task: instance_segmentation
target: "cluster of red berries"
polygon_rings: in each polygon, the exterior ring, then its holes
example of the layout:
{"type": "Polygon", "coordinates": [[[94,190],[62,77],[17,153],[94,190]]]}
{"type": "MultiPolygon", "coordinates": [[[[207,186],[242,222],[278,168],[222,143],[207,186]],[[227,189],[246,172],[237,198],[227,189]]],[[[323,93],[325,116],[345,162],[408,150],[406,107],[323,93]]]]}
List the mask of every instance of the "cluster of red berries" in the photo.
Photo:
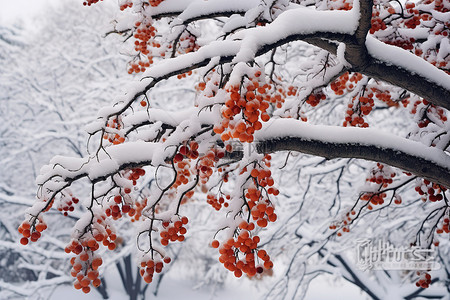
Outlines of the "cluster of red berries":
{"type": "Polygon", "coordinates": [[[417,193],[422,196],[422,201],[427,201],[427,199],[432,202],[434,202],[439,201],[443,199],[443,194],[447,189],[437,184],[433,183],[426,179],[424,179],[416,181],[416,185],[415,189],[417,193]]]}
{"type": "Polygon", "coordinates": [[[83,5],[86,6],[92,6],[90,5],[95,4],[99,2],[100,1],[104,1],[102,0],[87,0],[83,2],[83,5]]]}
{"type": "MultiPolygon", "coordinates": [[[[419,112],[420,115],[420,119],[417,124],[420,129],[425,128],[432,122],[431,120],[439,119],[443,122],[447,122],[447,117],[443,109],[434,105],[430,103],[425,99],[419,99],[414,102],[413,107],[410,113],[415,114],[419,112]],[[430,115],[433,116],[434,117],[430,117],[430,115]]],[[[436,146],[433,142],[430,146],[436,146]]]]}
{"type": "MultiPolygon", "coordinates": [[[[397,38],[390,40],[384,41],[384,43],[402,48],[406,50],[412,50],[414,49],[414,52],[415,54],[420,56],[422,54],[422,50],[419,48],[413,49],[415,48],[414,44],[416,40],[413,38],[406,39],[402,37],[397,37],[397,38]]],[[[413,22],[415,21],[411,20],[409,20],[413,22]]]]}
{"type": "Polygon", "coordinates": [[[110,207],[105,210],[105,214],[109,217],[111,217],[115,220],[116,220],[122,217],[122,213],[125,214],[129,214],[130,218],[131,217],[135,214],[135,210],[131,207],[131,205],[126,203],[121,195],[116,195],[113,199],[114,201],[110,207]]]}
{"type": "MultiPolygon", "coordinates": [[[[353,97],[352,102],[348,104],[348,109],[346,110],[345,117],[343,124],[344,127],[351,126],[356,127],[360,127],[364,128],[369,127],[369,124],[364,120],[364,116],[369,114],[372,110],[374,103],[373,99],[368,97],[353,97]]],[[[373,94],[369,94],[370,97],[373,94]]]]}
{"type": "Polygon", "coordinates": [[[439,234],[446,233],[450,233],[450,228],[449,230],[450,224],[450,218],[447,216],[446,215],[443,219],[441,227],[439,227],[436,229],[436,233],[439,234]]]}
{"type": "Polygon", "coordinates": [[[288,87],[287,96],[296,96],[297,92],[298,92],[298,88],[291,85],[291,86],[288,87]]]}
{"type": "Polygon", "coordinates": [[[212,149],[208,150],[208,151],[205,155],[200,158],[198,162],[197,167],[199,171],[200,181],[203,184],[205,184],[213,173],[213,168],[216,163],[222,158],[224,157],[225,153],[224,151],[216,149],[212,149]]]}
{"type": "MultiPolygon", "coordinates": [[[[150,66],[153,62],[154,61],[150,60],[147,62],[139,61],[134,63],[130,63],[129,65],[128,74],[143,72],[145,72],[146,68],[150,66]]],[[[148,104],[144,101],[143,103],[142,101],[139,103],[143,106],[145,106],[148,104]],[[145,103],[145,105],[142,104],[145,103]]],[[[139,43],[138,41],[135,42],[139,43]]]]}
{"type": "Polygon", "coordinates": [[[157,6],[165,0],[149,0],[149,4],[153,7],[156,7],[157,6]]]}
{"type": "Polygon", "coordinates": [[[416,281],[416,286],[419,287],[424,288],[428,288],[431,283],[431,276],[429,273],[425,272],[417,271],[416,275],[420,277],[419,278],[417,282],[416,281]]]}
{"type": "Polygon", "coordinates": [[[126,10],[124,9],[130,8],[134,5],[133,4],[131,1],[127,0],[121,4],[119,8],[120,8],[121,11],[126,10]]]}
{"type": "Polygon", "coordinates": [[[176,182],[174,183],[173,188],[176,188],[180,186],[188,183],[191,175],[190,167],[190,163],[187,159],[187,161],[179,161],[176,166],[177,176],[176,182]]]}
{"type": "MultiPolygon", "coordinates": [[[[119,135],[121,134],[115,133],[105,133],[103,137],[106,140],[115,145],[123,143],[125,140],[124,136],[119,135]]],[[[113,119],[108,121],[108,122],[106,125],[107,128],[112,128],[114,131],[119,130],[123,127],[121,125],[117,118],[115,118],[113,119]]]]}
{"type": "Polygon", "coordinates": [[[140,60],[135,63],[131,63],[128,72],[129,74],[143,72],[153,63],[153,57],[151,52],[149,46],[156,48],[160,48],[162,46],[154,40],[157,31],[155,27],[149,22],[135,22],[136,32],[133,37],[136,39],[134,43],[135,47],[135,51],[144,55],[147,59],[147,61],[140,60]]]}
{"type": "Polygon", "coordinates": [[[340,76],[330,83],[330,87],[332,90],[336,95],[342,95],[347,91],[352,91],[355,87],[356,83],[362,79],[363,78],[362,74],[358,73],[352,73],[350,76],[349,72],[346,72],[340,76]]]}
{"type": "MultiPolygon", "coordinates": [[[[364,115],[368,115],[372,110],[374,103],[372,98],[374,94],[370,94],[366,97],[362,97],[354,96],[351,101],[352,102],[347,105],[347,109],[345,115],[345,119],[342,126],[346,126],[369,127],[368,123],[366,123],[363,117],[364,115]]],[[[350,74],[347,72],[340,76],[334,81],[330,85],[330,87],[336,95],[342,95],[347,92],[355,89],[357,83],[363,78],[362,74],[358,73],[354,73],[350,74]]],[[[316,105],[325,97],[320,94],[320,98],[316,97],[311,100],[316,105]]]]}
{"type": "Polygon", "coordinates": [[[399,105],[399,103],[393,100],[389,90],[381,90],[379,86],[377,87],[371,87],[371,91],[368,95],[369,99],[370,98],[374,97],[388,105],[390,107],[398,107],[399,105]]]}
{"type": "Polygon", "coordinates": [[[226,195],[224,198],[223,196],[217,197],[211,194],[208,194],[207,197],[207,203],[211,205],[215,210],[219,211],[222,207],[222,206],[227,207],[229,206],[229,203],[225,201],[230,200],[230,195],[226,195]]]}
{"type": "Polygon", "coordinates": [[[371,170],[370,174],[366,179],[366,181],[380,185],[384,188],[388,187],[389,184],[392,184],[393,180],[393,179],[396,175],[395,171],[390,167],[380,163],[377,163],[377,166],[371,170]]]}
{"type": "Polygon", "coordinates": [[[336,234],[338,237],[342,236],[342,233],[349,232],[350,232],[350,228],[349,226],[351,223],[353,219],[356,214],[356,212],[355,210],[351,210],[345,214],[345,218],[344,218],[339,222],[335,222],[329,226],[330,231],[331,230],[334,230],[338,228],[338,227],[343,230],[337,232],[336,234]]]}
{"type": "Polygon", "coordinates": [[[131,218],[131,222],[135,222],[139,220],[142,215],[142,211],[146,208],[148,201],[148,199],[147,198],[143,198],[141,201],[137,200],[134,203],[134,208],[131,208],[135,210],[134,215],[130,216],[131,218]]]}
{"type": "Polygon", "coordinates": [[[148,259],[141,261],[140,266],[140,274],[146,283],[150,283],[152,282],[154,273],[161,273],[164,265],[163,262],[167,264],[170,263],[171,259],[170,257],[166,257],[161,261],[156,261],[152,259],[148,259]]]}
{"type": "Polygon", "coordinates": [[[370,204],[367,205],[367,209],[372,210],[373,208],[372,204],[373,205],[380,205],[384,204],[385,199],[387,195],[387,194],[383,192],[381,193],[375,193],[367,192],[360,196],[360,199],[366,201],[370,201],[370,204]]]}
{"type": "Polygon", "coordinates": [[[258,244],[261,239],[257,236],[251,237],[250,231],[256,228],[254,224],[243,221],[239,226],[240,231],[238,237],[229,239],[226,243],[223,243],[220,247],[220,241],[215,240],[210,244],[214,248],[219,248],[220,255],[219,260],[229,271],[234,272],[235,277],[241,277],[243,273],[247,274],[250,277],[262,272],[266,269],[273,269],[273,264],[269,256],[265,250],[257,250],[258,244]],[[262,265],[258,265],[257,262],[258,258],[262,261],[262,265]],[[241,254],[242,258],[238,259],[241,254]],[[258,257],[254,257],[256,253],[258,257]]]}
{"type": "MultiPolygon", "coordinates": [[[[383,188],[387,188],[393,181],[393,179],[396,175],[395,171],[391,167],[378,163],[377,162],[377,167],[372,169],[370,175],[366,178],[366,182],[378,185],[377,191],[383,188]]],[[[384,202],[387,195],[385,192],[365,192],[360,195],[360,199],[364,201],[369,201],[367,208],[370,210],[374,209],[372,205],[382,205],[384,202]]],[[[398,197],[396,204],[401,204],[401,199],[399,203],[398,197]]]]}
{"type": "MultiPolygon", "coordinates": [[[[116,220],[120,218],[124,215],[122,214],[127,214],[131,217],[135,216],[136,213],[135,204],[131,197],[128,195],[131,193],[132,189],[128,187],[120,189],[123,192],[112,197],[113,201],[110,202],[110,206],[105,210],[106,215],[116,220]]],[[[131,169],[122,171],[122,176],[127,179],[130,180],[133,186],[137,185],[137,181],[141,177],[145,175],[145,170],[141,168],[135,168],[131,169]]],[[[141,208],[140,212],[143,210],[141,208]]],[[[139,219],[140,215],[139,216],[137,219],[139,219]]]]}
{"type": "Polygon", "coordinates": [[[183,54],[192,52],[197,50],[201,47],[197,44],[197,37],[191,34],[187,31],[184,31],[179,40],[179,45],[180,45],[177,49],[178,54],[183,54]]]}
{"type": "Polygon", "coordinates": [[[145,170],[141,168],[133,168],[135,169],[131,169],[125,172],[124,177],[125,177],[132,181],[133,185],[136,185],[139,178],[145,175],[145,170]]]}
{"type": "Polygon", "coordinates": [[[436,106],[428,102],[428,101],[424,99],[423,98],[422,103],[427,106],[427,110],[425,111],[429,114],[432,114],[442,121],[445,122],[447,121],[447,117],[444,110],[440,107],[436,107],[436,106]]]}
{"type": "Polygon", "coordinates": [[[250,172],[254,182],[246,191],[245,196],[249,210],[251,214],[254,221],[256,221],[259,227],[265,227],[269,224],[267,223],[276,221],[277,216],[274,212],[274,208],[272,204],[269,200],[262,197],[262,192],[254,186],[259,186],[262,188],[268,186],[267,193],[275,196],[279,194],[279,190],[273,187],[274,182],[271,176],[270,170],[260,170],[254,169],[250,172]]]}
{"type": "MultiPolygon", "coordinates": [[[[177,174],[175,183],[170,188],[175,189],[182,185],[184,185],[188,183],[192,174],[190,160],[196,160],[199,156],[198,147],[199,147],[198,143],[194,141],[183,143],[185,144],[180,146],[177,152],[173,157],[173,161],[175,164],[177,174]]],[[[192,197],[194,193],[194,190],[188,192],[185,196],[188,198],[192,197]]]]}
{"type": "Polygon", "coordinates": [[[97,287],[101,284],[101,280],[99,278],[98,268],[102,265],[103,261],[95,252],[100,247],[95,239],[88,239],[90,240],[85,240],[80,244],[78,241],[74,240],[65,248],[66,253],[73,253],[77,255],[71,258],[70,262],[72,266],[71,273],[72,277],[77,278],[73,284],[76,289],[81,289],[85,293],[90,293],[90,285],[97,287]]]}
{"type": "MultiPolygon", "coordinates": [[[[419,25],[420,25],[422,17],[421,17],[418,9],[415,9],[415,3],[409,2],[405,4],[406,11],[410,14],[412,14],[412,16],[405,21],[404,24],[407,28],[414,29],[419,25]]],[[[428,15],[426,15],[425,19],[428,19],[428,15]]]]}
{"type": "Polygon", "coordinates": [[[385,23],[381,17],[380,19],[380,12],[378,11],[376,11],[372,13],[371,26],[370,31],[371,35],[380,30],[385,30],[387,27],[385,23]]]}
{"type": "Polygon", "coordinates": [[[277,90],[274,85],[266,83],[260,71],[256,71],[250,78],[240,85],[234,85],[226,89],[228,97],[222,110],[222,123],[214,127],[214,132],[221,135],[222,141],[227,141],[231,139],[238,139],[242,142],[253,142],[254,138],[253,136],[254,132],[262,128],[262,122],[266,122],[271,118],[267,111],[271,103],[280,109],[286,97],[286,91],[281,88],[277,90]]]}
{"type": "Polygon", "coordinates": [[[197,142],[193,141],[187,143],[179,148],[177,154],[175,154],[174,158],[174,162],[181,162],[184,158],[193,159],[197,159],[199,156],[198,148],[199,146],[197,142]]]}
{"type": "Polygon", "coordinates": [[[169,243],[169,241],[175,242],[176,241],[180,241],[180,242],[184,241],[186,232],[187,232],[186,228],[182,225],[184,225],[188,224],[188,218],[186,217],[182,217],[181,219],[174,222],[163,222],[162,224],[165,229],[166,230],[161,231],[160,234],[161,240],[161,244],[166,247],[169,243]]]}
{"type": "Polygon", "coordinates": [[[190,71],[183,73],[177,75],[178,80],[179,79],[186,78],[187,76],[191,76],[193,73],[191,69],[190,71]]]}
{"type": "MultiPolygon", "coordinates": [[[[95,234],[94,237],[95,241],[100,242],[102,242],[103,246],[107,247],[108,249],[112,251],[116,248],[116,244],[117,236],[115,232],[111,229],[111,227],[105,224],[104,221],[98,219],[97,222],[98,224],[103,226],[105,230],[105,234],[99,233],[95,234]]],[[[107,219],[104,216],[103,219],[107,219]]],[[[96,248],[98,247],[93,247],[96,248]]]]}
{"type": "Polygon", "coordinates": [[[274,181],[272,177],[271,176],[272,172],[268,169],[258,167],[251,170],[250,174],[253,179],[253,183],[258,186],[265,187],[269,186],[268,193],[268,194],[272,194],[275,196],[279,194],[279,191],[275,188],[271,187],[274,185],[274,181]]]}
{"type": "Polygon", "coordinates": [[[321,92],[312,93],[307,97],[306,102],[307,103],[313,107],[317,106],[320,102],[321,100],[325,100],[326,98],[325,94],[324,93],[320,91],[321,92]]]}
{"type": "MultiPolygon", "coordinates": [[[[423,104],[423,100],[416,100],[413,105],[413,108],[411,110],[411,114],[415,115],[416,114],[419,107],[419,105],[423,104]]],[[[408,98],[408,102],[409,104],[409,100],[408,98]]],[[[406,108],[405,104],[404,105],[406,108]]]]}
{"type": "Polygon", "coordinates": [[[65,216],[69,216],[68,215],[69,210],[70,212],[74,211],[74,207],[73,204],[77,204],[79,201],[79,199],[75,197],[63,197],[60,201],[57,209],[59,210],[57,211],[63,212],[64,217],[65,216]]]}
{"type": "Polygon", "coordinates": [[[26,245],[30,242],[28,241],[31,240],[31,242],[36,242],[41,236],[41,232],[47,229],[47,224],[41,219],[37,219],[37,224],[34,225],[34,229],[31,225],[29,221],[23,221],[21,225],[18,228],[18,232],[23,236],[20,241],[21,245],[26,245]]]}

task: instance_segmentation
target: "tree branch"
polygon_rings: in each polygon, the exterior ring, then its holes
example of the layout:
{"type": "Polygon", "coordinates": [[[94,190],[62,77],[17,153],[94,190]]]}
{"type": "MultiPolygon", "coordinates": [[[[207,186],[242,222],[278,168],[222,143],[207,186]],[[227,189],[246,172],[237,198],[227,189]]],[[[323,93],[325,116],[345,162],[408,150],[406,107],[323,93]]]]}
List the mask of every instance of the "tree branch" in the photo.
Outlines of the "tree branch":
{"type": "Polygon", "coordinates": [[[258,142],[256,150],[261,153],[270,153],[280,151],[295,151],[323,157],[328,159],[339,158],[359,158],[388,164],[447,187],[450,187],[450,156],[443,151],[435,148],[428,147],[420,143],[370,129],[364,128],[346,128],[305,124],[295,120],[277,120],[255,135],[258,142]]]}

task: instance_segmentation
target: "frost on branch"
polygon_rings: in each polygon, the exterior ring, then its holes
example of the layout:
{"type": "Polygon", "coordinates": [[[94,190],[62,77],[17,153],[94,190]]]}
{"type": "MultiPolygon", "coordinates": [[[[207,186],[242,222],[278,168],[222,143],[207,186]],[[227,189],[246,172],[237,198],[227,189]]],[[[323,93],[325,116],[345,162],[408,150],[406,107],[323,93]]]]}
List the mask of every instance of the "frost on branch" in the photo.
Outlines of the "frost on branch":
{"type": "MultiPolygon", "coordinates": [[[[448,23],[442,15],[448,15],[448,4],[440,0],[401,4],[394,1],[226,1],[147,1],[137,0],[119,2],[121,13],[110,31],[130,42],[128,72],[135,80],[114,104],[100,110],[96,121],[88,126],[90,155],[80,158],[54,157],[37,178],[38,190],[36,204],[27,211],[26,220],[21,224],[22,244],[37,241],[45,228],[44,213],[55,207],[69,216],[75,205],[85,204],[88,209],[75,226],[66,251],[75,255],[71,261],[75,287],[89,293],[90,285],[98,286],[98,268],[103,263],[97,251],[102,246],[114,251],[118,234],[113,222],[124,217],[136,224],[141,276],[149,283],[171,260],[165,249],[171,242],[183,242],[188,231],[188,218],[183,213],[183,205],[206,195],[207,203],[221,213],[211,246],[218,249],[220,262],[238,278],[245,274],[251,277],[272,269],[276,261],[261,245],[261,237],[278,218],[277,197],[282,189],[272,177],[272,152],[285,151],[301,152],[327,158],[356,158],[379,162],[367,174],[367,178],[351,208],[328,219],[329,232],[322,235],[322,244],[348,233],[366,215],[403,203],[401,192],[413,187],[425,202],[430,202],[432,213],[420,215],[413,243],[426,247],[439,244],[438,234],[448,233],[450,170],[448,119],[450,93],[448,23]],[[170,90],[164,82],[175,78],[195,92],[171,101],[173,106],[159,103],[158,89],[170,90]],[[87,179],[91,185],[90,198],[79,201],[69,188],[76,180],[87,179]],[[402,122],[382,133],[379,114],[383,112],[402,114],[402,122]],[[151,179],[155,185],[145,185],[151,179]]],[[[422,274],[418,286],[427,287],[430,282],[427,275],[422,274]]],[[[87,1],[88,6],[99,1],[87,1]]]]}

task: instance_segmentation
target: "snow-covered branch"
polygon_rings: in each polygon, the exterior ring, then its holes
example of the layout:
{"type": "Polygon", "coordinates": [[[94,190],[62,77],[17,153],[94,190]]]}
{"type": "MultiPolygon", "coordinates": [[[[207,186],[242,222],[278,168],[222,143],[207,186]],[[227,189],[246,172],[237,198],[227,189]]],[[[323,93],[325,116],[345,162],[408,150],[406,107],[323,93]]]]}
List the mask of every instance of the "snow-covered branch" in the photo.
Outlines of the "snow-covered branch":
{"type": "Polygon", "coordinates": [[[425,178],[448,187],[450,186],[450,155],[440,149],[427,147],[421,143],[406,139],[374,129],[346,128],[306,124],[295,120],[280,119],[269,123],[256,135],[258,143],[257,147],[258,151],[270,153],[277,151],[296,151],[324,157],[328,159],[339,158],[359,158],[384,163],[425,178]]]}

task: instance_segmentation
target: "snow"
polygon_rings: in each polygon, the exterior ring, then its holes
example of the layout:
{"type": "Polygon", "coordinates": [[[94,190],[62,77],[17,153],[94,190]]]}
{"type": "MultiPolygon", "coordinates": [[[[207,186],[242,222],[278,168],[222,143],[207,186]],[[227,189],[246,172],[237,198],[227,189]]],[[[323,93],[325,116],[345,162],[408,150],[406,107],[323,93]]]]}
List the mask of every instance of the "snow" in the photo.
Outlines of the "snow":
{"type": "Polygon", "coordinates": [[[221,0],[211,0],[207,1],[199,0],[189,5],[182,13],[177,16],[177,19],[183,21],[196,18],[200,15],[211,15],[230,12],[238,14],[239,13],[243,13],[257,6],[261,2],[258,0],[248,0],[244,1],[240,0],[229,0],[225,1],[221,0]]]}
{"type": "Polygon", "coordinates": [[[346,47],[344,43],[340,43],[337,49],[337,56],[339,60],[344,67],[349,68],[351,67],[351,64],[346,61],[345,56],[345,51],[346,47]]]}
{"type": "Polygon", "coordinates": [[[267,122],[260,131],[255,133],[255,140],[261,141],[271,139],[280,139],[284,137],[298,137],[307,140],[315,140],[330,143],[372,145],[380,148],[396,150],[434,162],[450,170],[450,156],[446,154],[442,150],[427,146],[421,143],[396,136],[392,134],[369,128],[343,127],[320,125],[314,125],[291,119],[278,119],[267,122]]]}
{"type": "Polygon", "coordinates": [[[198,64],[208,59],[215,57],[224,57],[231,56],[235,55],[238,51],[241,43],[237,41],[215,41],[193,53],[189,53],[182,56],[177,57],[173,59],[163,61],[154,65],[144,73],[144,77],[148,76],[156,78],[165,76],[166,75],[198,64]]]}
{"type": "Polygon", "coordinates": [[[164,1],[161,3],[156,7],[150,7],[151,15],[162,14],[164,14],[176,12],[181,12],[196,0],[177,0],[175,1],[164,1]]]}
{"type": "Polygon", "coordinates": [[[353,34],[357,28],[359,19],[359,2],[355,1],[353,9],[349,11],[317,11],[311,8],[301,7],[285,11],[271,23],[263,27],[257,27],[242,31],[236,34],[234,38],[243,40],[241,48],[239,52],[234,59],[233,62],[247,61],[255,57],[256,53],[265,45],[271,45],[289,38],[297,36],[305,36],[323,32],[342,34],[353,34]]]}
{"type": "Polygon", "coordinates": [[[176,127],[183,121],[191,116],[196,114],[198,109],[194,108],[190,108],[185,110],[174,111],[170,111],[156,108],[152,108],[149,112],[145,111],[139,111],[132,115],[123,118],[123,122],[131,126],[140,124],[147,121],[150,122],[159,122],[176,127]]]}
{"type": "Polygon", "coordinates": [[[421,58],[399,47],[386,44],[376,39],[376,38],[368,34],[366,41],[366,46],[370,55],[379,60],[386,63],[386,64],[396,66],[404,69],[414,74],[418,74],[429,80],[430,82],[434,82],[448,90],[450,90],[450,77],[443,71],[437,68],[421,58]]]}
{"type": "Polygon", "coordinates": [[[0,0],[0,7],[2,8],[0,11],[0,23],[8,24],[9,23],[20,23],[24,22],[27,27],[31,27],[33,24],[32,19],[36,17],[45,7],[50,5],[54,5],[61,2],[60,0],[35,0],[31,1],[27,0],[16,0],[12,1],[6,0],[0,0]]]}

